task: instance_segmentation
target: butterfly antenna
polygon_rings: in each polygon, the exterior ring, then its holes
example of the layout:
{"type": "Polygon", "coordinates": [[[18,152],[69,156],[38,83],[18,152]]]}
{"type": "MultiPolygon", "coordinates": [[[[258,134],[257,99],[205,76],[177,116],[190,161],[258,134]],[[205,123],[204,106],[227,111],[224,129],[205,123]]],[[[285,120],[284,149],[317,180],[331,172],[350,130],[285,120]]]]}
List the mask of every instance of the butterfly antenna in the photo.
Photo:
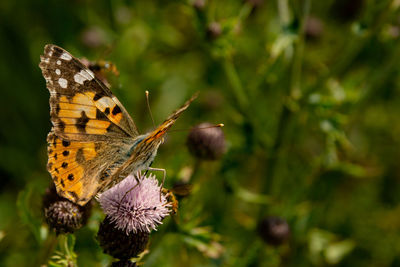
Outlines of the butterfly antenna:
{"type": "MultiPolygon", "coordinates": [[[[192,129],[200,130],[201,129],[216,128],[224,127],[224,124],[222,123],[218,124],[217,124],[205,127],[196,127],[192,129]]],[[[188,131],[188,129],[174,129],[169,131],[170,133],[173,132],[188,131]]]]}
{"type": "Polygon", "coordinates": [[[146,98],[147,107],[150,114],[151,119],[153,124],[153,127],[155,127],[155,124],[153,116],[151,110],[149,102],[149,91],[146,90],[145,92],[146,98]]]}

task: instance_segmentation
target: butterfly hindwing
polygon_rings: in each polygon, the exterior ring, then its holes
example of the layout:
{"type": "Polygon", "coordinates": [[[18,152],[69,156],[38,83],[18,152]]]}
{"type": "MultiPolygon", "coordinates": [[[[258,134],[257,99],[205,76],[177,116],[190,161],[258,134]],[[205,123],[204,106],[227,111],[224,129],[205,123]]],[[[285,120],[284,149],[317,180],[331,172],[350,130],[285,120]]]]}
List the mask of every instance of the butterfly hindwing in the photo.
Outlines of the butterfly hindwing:
{"type": "Polygon", "coordinates": [[[58,194],[80,205],[84,205],[88,201],[100,190],[114,181],[110,180],[113,167],[116,163],[121,163],[125,161],[124,154],[120,151],[127,151],[132,144],[129,142],[123,142],[117,141],[112,143],[101,141],[96,142],[90,141],[86,142],[78,141],[71,141],[58,137],[54,132],[50,132],[47,138],[48,146],[48,159],[47,168],[52,177],[56,187],[58,194]]]}
{"type": "Polygon", "coordinates": [[[61,139],[54,133],[50,132],[47,139],[48,143],[48,161],[47,168],[51,175],[55,184],[58,193],[62,196],[75,202],[79,200],[86,200],[83,196],[85,194],[83,184],[84,180],[85,168],[84,164],[79,164],[77,160],[78,154],[89,161],[96,156],[96,149],[92,146],[95,143],[87,143],[70,141],[61,139]]]}

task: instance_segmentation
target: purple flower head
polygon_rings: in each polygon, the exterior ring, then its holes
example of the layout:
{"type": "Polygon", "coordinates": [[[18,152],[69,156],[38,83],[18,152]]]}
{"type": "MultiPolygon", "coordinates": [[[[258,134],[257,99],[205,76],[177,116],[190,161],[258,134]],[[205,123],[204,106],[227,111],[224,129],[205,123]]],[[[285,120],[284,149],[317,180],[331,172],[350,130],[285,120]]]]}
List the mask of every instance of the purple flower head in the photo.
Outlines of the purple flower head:
{"type": "Polygon", "coordinates": [[[163,193],[160,200],[160,193],[161,187],[154,175],[143,176],[139,171],[135,176],[131,174],[122,181],[110,189],[106,191],[99,196],[99,201],[103,210],[115,224],[117,228],[127,233],[131,232],[136,233],[139,231],[145,232],[149,232],[156,229],[157,225],[162,223],[162,219],[170,213],[171,204],[167,200],[166,196],[163,193]]]}

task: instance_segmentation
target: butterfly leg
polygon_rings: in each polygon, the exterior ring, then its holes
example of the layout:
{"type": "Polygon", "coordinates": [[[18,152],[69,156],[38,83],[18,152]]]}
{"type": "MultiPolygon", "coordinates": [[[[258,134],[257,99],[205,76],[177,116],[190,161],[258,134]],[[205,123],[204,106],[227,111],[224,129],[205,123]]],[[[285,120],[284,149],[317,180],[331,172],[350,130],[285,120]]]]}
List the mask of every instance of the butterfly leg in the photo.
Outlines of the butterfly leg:
{"type": "Polygon", "coordinates": [[[163,177],[161,185],[160,196],[160,200],[161,202],[162,191],[164,184],[166,176],[166,170],[162,168],[154,168],[150,167],[146,170],[155,171],[162,171],[163,173],[163,177]]]}
{"type": "Polygon", "coordinates": [[[119,211],[120,205],[127,195],[127,194],[137,187],[140,183],[141,172],[139,170],[134,176],[134,177],[136,181],[136,185],[131,188],[125,192],[124,196],[122,198],[119,203],[118,211],[119,211]]]}

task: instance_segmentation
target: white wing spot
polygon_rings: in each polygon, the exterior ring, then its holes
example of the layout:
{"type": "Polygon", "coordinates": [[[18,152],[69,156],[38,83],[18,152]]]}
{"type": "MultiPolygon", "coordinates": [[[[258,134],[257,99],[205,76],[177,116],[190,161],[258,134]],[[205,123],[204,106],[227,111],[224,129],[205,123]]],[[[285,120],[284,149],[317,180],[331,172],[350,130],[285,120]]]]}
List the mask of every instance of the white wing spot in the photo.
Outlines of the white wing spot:
{"type": "Polygon", "coordinates": [[[56,69],[55,71],[57,75],[60,75],[61,73],[60,69],[56,69]]]}
{"type": "MultiPolygon", "coordinates": [[[[87,69],[86,72],[90,75],[92,79],[96,77],[95,76],[93,72],[91,70],[87,69]]],[[[81,70],[81,72],[82,72],[82,71],[81,70]]]]}
{"type": "Polygon", "coordinates": [[[72,56],[65,52],[60,56],[60,58],[68,61],[72,59],[72,56]]]}
{"type": "Polygon", "coordinates": [[[97,102],[101,108],[102,107],[103,107],[105,111],[105,108],[110,107],[108,108],[115,106],[115,102],[111,99],[113,98],[107,97],[103,97],[99,99],[98,98],[97,102]]]}
{"type": "Polygon", "coordinates": [[[68,83],[66,79],[62,78],[61,77],[58,81],[59,85],[63,88],[67,88],[68,83]]]}
{"type": "Polygon", "coordinates": [[[56,63],[58,64],[56,65],[61,65],[61,61],[59,60],[58,59],[56,63]]]}
{"type": "Polygon", "coordinates": [[[74,78],[75,82],[76,82],[83,85],[84,81],[88,80],[92,80],[94,78],[90,70],[81,70],[80,72],[74,75],[74,78]]]}
{"type": "Polygon", "coordinates": [[[84,81],[88,80],[87,79],[81,75],[79,74],[81,73],[78,73],[74,75],[74,78],[75,82],[76,82],[83,85],[84,81]]]}

